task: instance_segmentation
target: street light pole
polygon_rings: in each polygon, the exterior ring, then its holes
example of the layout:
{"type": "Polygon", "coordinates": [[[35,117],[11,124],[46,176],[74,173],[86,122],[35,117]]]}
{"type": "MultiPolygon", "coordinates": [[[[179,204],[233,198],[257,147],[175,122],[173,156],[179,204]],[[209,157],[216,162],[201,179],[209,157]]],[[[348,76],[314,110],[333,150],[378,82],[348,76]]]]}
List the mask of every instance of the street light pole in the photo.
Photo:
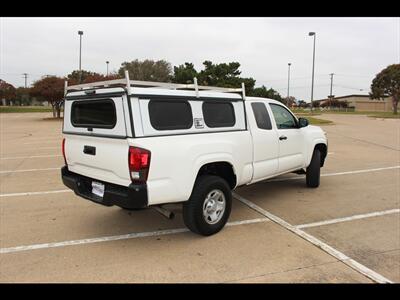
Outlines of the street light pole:
{"type": "Polygon", "coordinates": [[[313,98],[314,80],[314,75],[315,57],[315,49],[316,33],[314,32],[309,32],[309,36],[314,36],[313,51],[313,60],[312,75],[312,79],[311,96],[311,112],[313,109],[313,98]]]}
{"type": "Polygon", "coordinates": [[[289,99],[289,94],[290,80],[290,69],[291,63],[288,63],[288,82],[287,95],[287,99],[289,99]]]}
{"type": "Polygon", "coordinates": [[[330,97],[332,98],[333,95],[332,94],[333,78],[334,73],[331,73],[330,75],[331,79],[330,90],[330,97]]]}
{"type": "Polygon", "coordinates": [[[108,65],[109,67],[109,61],[106,61],[107,67],[107,77],[109,72],[108,65]]]}
{"type": "Polygon", "coordinates": [[[82,43],[82,39],[83,31],[78,31],[78,33],[80,37],[80,42],[79,57],[79,71],[80,73],[79,78],[80,76],[79,80],[79,83],[81,83],[82,74],[81,67],[81,55],[82,43]]]}

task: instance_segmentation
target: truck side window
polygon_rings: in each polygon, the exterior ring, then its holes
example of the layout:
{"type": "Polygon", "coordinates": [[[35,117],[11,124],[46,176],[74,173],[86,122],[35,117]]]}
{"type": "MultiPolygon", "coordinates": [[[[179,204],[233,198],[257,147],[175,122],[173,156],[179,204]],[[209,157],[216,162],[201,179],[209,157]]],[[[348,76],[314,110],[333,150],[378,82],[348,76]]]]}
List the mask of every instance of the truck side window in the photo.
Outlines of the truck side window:
{"type": "Polygon", "coordinates": [[[258,128],[262,129],[271,130],[272,128],[271,122],[270,119],[268,112],[264,103],[260,102],[256,102],[251,104],[258,128]]]}
{"type": "Polygon", "coordinates": [[[293,116],[287,109],[280,105],[274,104],[270,104],[271,109],[273,113],[276,123],[278,129],[287,129],[298,128],[297,123],[297,121],[293,116]]]}
{"type": "Polygon", "coordinates": [[[205,122],[207,126],[211,128],[220,127],[232,127],[236,124],[234,109],[232,103],[228,102],[208,102],[204,101],[202,105],[202,109],[205,122]]]}
{"type": "Polygon", "coordinates": [[[190,104],[186,101],[162,100],[150,100],[148,107],[149,112],[150,122],[153,128],[157,130],[169,130],[188,129],[192,127],[193,123],[193,119],[192,112],[190,104]]]}

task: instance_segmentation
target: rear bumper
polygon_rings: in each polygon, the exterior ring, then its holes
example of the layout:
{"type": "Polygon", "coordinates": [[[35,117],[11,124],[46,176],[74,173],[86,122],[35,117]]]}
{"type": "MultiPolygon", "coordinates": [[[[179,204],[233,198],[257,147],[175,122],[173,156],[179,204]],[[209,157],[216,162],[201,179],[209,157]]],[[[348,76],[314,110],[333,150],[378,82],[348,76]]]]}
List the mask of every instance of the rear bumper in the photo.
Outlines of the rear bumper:
{"type": "Polygon", "coordinates": [[[121,207],[131,209],[148,207],[147,184],[131,184],[127,187],[114,184],[94,179],[71,172],[68,170],[67,166],[61,167],[61,174],[64,185],[73,190],[75,194],[93,202],[107,206],[111,206],[115,205],[121,207]],[[103,183],[105,186],[104,196],[102,198],[92,193],[91,186],[93,180],[103,183]]]}

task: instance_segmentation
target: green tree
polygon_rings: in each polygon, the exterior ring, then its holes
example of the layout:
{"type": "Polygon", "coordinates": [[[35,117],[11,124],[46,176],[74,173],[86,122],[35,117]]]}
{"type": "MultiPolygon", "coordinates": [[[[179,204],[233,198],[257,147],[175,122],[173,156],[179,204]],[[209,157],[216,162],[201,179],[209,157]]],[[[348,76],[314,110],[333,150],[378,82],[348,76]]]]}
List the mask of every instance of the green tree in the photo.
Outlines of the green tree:
{"type": "Polygon", "coordinates": [[[203,64],[205,66],[204,70],[200,71],[198,75],[198,81],[199,85],[213,86],[233,88],[237,88],[241,87],[242,82],[245,84],[246,94],[250,94],[253,89],[256,81],[252,78],[248,78],[240,77],[241,72],[239,69],[241,63],[235,62],[214,64],[210,61],[204,61],[203,64]]]}
{"type": "Polygon", "coordinates": [[[280,94],[275,90],[271,88],[267,89],[263,84],[261,87],[255,88],[248,94],[250,96],[267,98],[276,100],[282,102],[283,102],[283,100],[280,94]]]}
{"type": "Polygon", "coordinates": [[[28,105],[31,103],[30,98],[30,88],[18,87],[16,90],[16,100],[22,105],[28,105]]]}
{"type": "Polygon", "coordinates": [[[307,107],[307,103],[303,100],[299,100],[298,102],[298,106],[303,108],[307,107]]]}
{"type": "Polygon", "coordinates": [[[33,83],[33,87],[31,89],[31,95],[36,97],[42,101],[48,101],[52,105],[53,111],[53,117],[60,118],[60,113],[63,102],[64,94],[64,85],[65,79],[60,77],[52,76],[46,76],[38,80],[33,83]]]}
{"type": "Polygon", "coordinates": [[[381,99],[385,97],[392,97],[392,101],[393,113],[397,115],[397,108],[400,97],[400,64],[392,64],[387,67],[377,74],[373,80],[371,85],[371,89],[370,98],[375,99],[381,99]]]}
{"type": "Polygon", "coordinates": [[[118,72],[121,77],[125,77],[125,70],[128,70],[130,79],[133,80],[151,81],[162,82],[171,82],[172,78],[172,68],[170,63],[164,60],[155,61],[147,59],[141,62],[137,59],[130,62],[123,62],[118,72]]]}
{"type": "Polygon", "coordinates": [[[119,74],[115,74],[113,73],[108,75],[108,76],[94,72],[83,70],[82,71],[82,75],[80,75],[80,71],[78,70],[74,70],[74,71],[67,75],[68,85],[75,85],[81,83],[87,83],[99,81],[110,80],[120,78],[119,74]],[[81,78],[80,80],[80,76],[82,76],[81,78]]]}
{"type": "Polygon", "coordinates": [[[194,67],[193,63],[189,63],[185,62],[184,65],[174,66],[174,73],[172,81],[176,83],[189,84],[193,83],[193,79],[194,77],[198,77],[198,73],[194,67]]]}
{"type": "Polygon", "coordinates": [[[0,79],[0,98],[3,102],[3,98],[5,100],[15,100],[16,96],[16,90],[14,86],[10,84],[5,81],[0,79]]]}

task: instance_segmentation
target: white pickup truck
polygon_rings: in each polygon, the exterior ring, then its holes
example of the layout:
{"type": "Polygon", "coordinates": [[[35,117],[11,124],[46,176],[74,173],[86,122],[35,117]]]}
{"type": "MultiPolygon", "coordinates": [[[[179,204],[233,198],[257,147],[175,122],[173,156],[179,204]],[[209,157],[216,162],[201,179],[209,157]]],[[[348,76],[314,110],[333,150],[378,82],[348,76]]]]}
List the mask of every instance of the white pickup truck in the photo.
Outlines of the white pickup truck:
{"type": "Polygon", "coordinates": [[[319,187],[320,169],[324,164],[328,144],[326,135],[319,127],[308,125],[307,119],[297,117],[281,103],[271,99],[246,97],[243,84],[240,90],[197,85],[196,78],[193,84],[179,84],[133,81],[126,75],[125,79],[70,86],[66,84],[62,148],[65,164],[61,171],[63,183],[78,195],[99,204],[110,206],[114,205],[127,209],[139,209],[151,206],[161,208],[163,204],[181,202],[183,206],[183,218],[186,225],[191,231],[203,235],[212,235],[223,228],[230,215],[233,189],[239,186],[247,185],[286,173],[293,172],[306,174],[306,184],[310,187],[319,187]]]}

